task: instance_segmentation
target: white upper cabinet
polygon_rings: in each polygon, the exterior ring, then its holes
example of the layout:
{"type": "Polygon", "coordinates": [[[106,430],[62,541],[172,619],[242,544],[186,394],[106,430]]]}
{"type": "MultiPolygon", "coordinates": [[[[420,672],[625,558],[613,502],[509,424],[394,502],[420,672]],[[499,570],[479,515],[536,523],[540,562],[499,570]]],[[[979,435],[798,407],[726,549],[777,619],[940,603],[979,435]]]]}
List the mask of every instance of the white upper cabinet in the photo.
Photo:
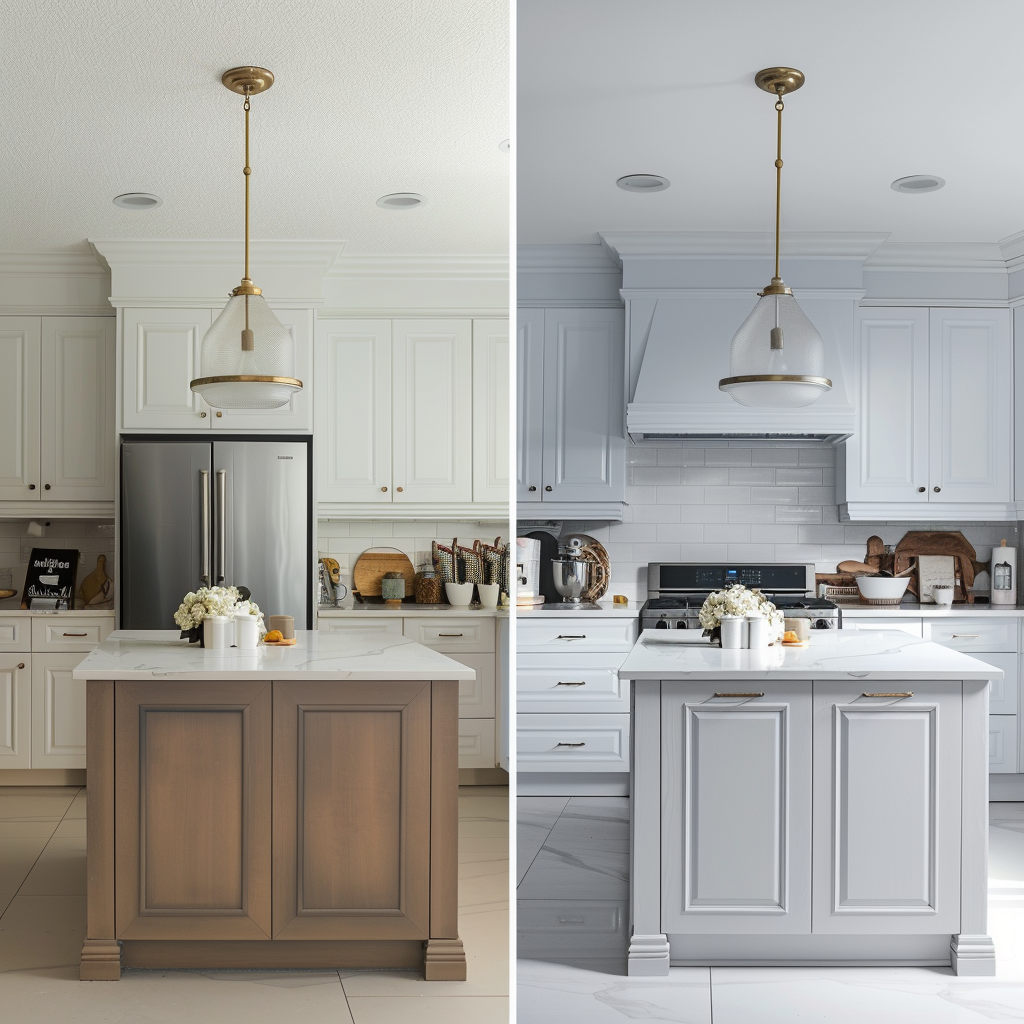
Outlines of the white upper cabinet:
{"type": "Polygon", "coordinates": [[[855,355],[858,395],[858,423],[855,435],[840,448],[839,501],[849,519],[888,519],[1013,518],[1011,443],[1013,424],[1012,348],[1009,311],[1002,309],[864,309],[859,313],[855,355]]]}
{"type": "Polygon", "coordinates": [[[0,366],[4,367],[0,379],[0,435],[5,439],[0,448],[0,500],[31,500],[38,497],[39,480],[40,380],[40,347],[41,325],[39,317],[2,317],[0,321],[0,366]]]}
{"type": "Polygon", "coordinates": [[[519,312],[517,327],[517,401],[516,416],[517,502],[541,502],[542,496],[544,352],[544,310],[526,309],[519,312]]]}
{"type": "Polygon", "coordinates": [[[312,425],[311,356],[312,311],[306,309],[274,308],[274,312],[294,340],[296,377],[304,382],[303,390],[278,410],[215,410],[190,389],[190,382],[201,375],[201,342],[219,312],[206,308],[128,308],[122,312],[123,351],[122,428],[126,431],[220,429],[231,431],[309,431],[312,425]]]}
{"type": "Polygon", "coordinates": [[[473,387],[471,322],[464,320],[399,320],[393,324],[393,473],[395,502],[471,502],[473,493],[472,418],[473,387]]]}
{"type": "Polygon", "coordinates": [[[526,422],[520,429],[520,441],[531,450],[520,454],[518,490],[524,501],[540,501],[558,504],[604,504],[606,511],[625,498],[625,473],[624,312],[618,309],[586,308],[545,310],[542,360],[537,360],[536,322],[528,315],[519,339],[522,348],[518,355],[522,374],[519,409],[526,422]],[[540,431],[534,426],[540,405],[540,431]],[[535,391],[541,389],[539,403],[535,391]],[[540,436],[540,452],[535,448],[540,436]]]}
{"type": "Polygon", "coordinates": [[[507,502],[509,497],[509,442],[510,436],[509,325],[507,320],[473,320],[473,502],[507,502]]]}
{"type": "Polygon", "coordinates": [[[0,363],[5,371],[0,377],[0,434],[5,438],[0,450],[0,500],[27,502],[75,501],[112,502],[114,489],[115,342],[113,317],[1,317],[0,322],[0,363]]]}
{"type": "Polygon", "coordinates": [[[317,375],[320,388],[317,401],[316,432],[319,463],[319,500],[334,502],[364,502],[387,501],[391,493],[392,393],[391,355],[392,351],[392,326],[390,320],[321,321],[317,355],[317,375]]]}

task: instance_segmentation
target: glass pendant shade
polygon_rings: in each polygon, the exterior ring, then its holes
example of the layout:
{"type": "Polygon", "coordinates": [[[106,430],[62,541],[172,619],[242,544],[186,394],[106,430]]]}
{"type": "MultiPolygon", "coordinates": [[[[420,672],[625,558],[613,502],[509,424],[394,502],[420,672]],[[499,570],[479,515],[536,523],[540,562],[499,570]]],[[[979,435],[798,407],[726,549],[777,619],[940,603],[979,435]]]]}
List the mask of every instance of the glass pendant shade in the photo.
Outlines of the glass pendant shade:
{"type": "Polygon", "coordinates": [[[730,375],[718,386],[739,404],[750,407],[796,408],[810,405],[823,393],[831,388],[831,381],[824,376],[824,344],[819,334],[791,294],[764,294],[735,334],[731,344],[730,375]]]}
{"type": "Polygon", "coordinates": [[[201,348],[201,365],[204,376],[192,383],[192,389],[214,408],[263,410],[283,407],[302,386],[295,378],[294,344],[288,330],[279,322],[262,295],[240,294],[232,297],[204,337],[201,348]],[[244,348],[243,335],[247,322],[252,334],[252,349],[244,348]]]}

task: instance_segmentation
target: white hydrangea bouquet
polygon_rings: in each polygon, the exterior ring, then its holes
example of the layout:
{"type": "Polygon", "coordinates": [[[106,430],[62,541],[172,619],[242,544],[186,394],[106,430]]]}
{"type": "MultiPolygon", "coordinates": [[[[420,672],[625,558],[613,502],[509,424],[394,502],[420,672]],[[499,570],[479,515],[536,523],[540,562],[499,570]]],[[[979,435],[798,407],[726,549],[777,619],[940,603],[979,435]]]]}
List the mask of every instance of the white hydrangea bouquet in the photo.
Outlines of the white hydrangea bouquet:
{"type": "Polygon", "coordinates": [[[263,631],[263,615],[256,603],[248,600],[242,600],[238,588],[214,586],[187,593],[174,616],[174,621],[182,629],[181,638],[188,638],[190,642],[202,642],[202,623],[205,618],[217,615],[223,615],[231,617],[248,614],[257,617],[259,631],[263,631]]]}
{"type": "Polygon", "coordinates": [[[766,618],[769,645],[780,643],[784,632],[784,614],[757,589],[751,590],[740,584],[735,584],[722,590],[713,592],[706,599],[699,613],[700,624],[706,630],[711,631],[720,629],[722,617],[728,615],[760,615],[766,618]]]}

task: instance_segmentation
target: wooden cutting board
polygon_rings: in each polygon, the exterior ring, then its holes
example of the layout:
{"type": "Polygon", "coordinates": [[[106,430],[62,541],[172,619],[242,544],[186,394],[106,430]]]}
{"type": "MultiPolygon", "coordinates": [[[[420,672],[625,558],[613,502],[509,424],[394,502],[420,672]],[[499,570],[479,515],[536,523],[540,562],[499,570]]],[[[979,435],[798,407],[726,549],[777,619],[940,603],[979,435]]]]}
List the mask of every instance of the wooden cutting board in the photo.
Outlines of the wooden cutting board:
{"type": "Polygon", "coordinates": [[[407,597],[412,595],[415,570],[408,556],[398,549],[381,547],[368,549],[361,554],[354,566],[352,579],[354,588],[363,597],[382,597],[382,579],[386,572],[401,572],[405,580],[407,597]]]}

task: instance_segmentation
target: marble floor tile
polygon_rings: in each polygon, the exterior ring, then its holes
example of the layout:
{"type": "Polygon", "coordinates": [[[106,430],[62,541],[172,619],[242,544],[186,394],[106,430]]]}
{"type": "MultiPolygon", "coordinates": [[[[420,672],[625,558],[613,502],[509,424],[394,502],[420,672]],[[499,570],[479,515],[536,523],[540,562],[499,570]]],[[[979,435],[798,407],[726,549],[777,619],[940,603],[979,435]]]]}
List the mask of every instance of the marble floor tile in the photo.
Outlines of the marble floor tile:
{"type": "Polygon", "coordinates": [[[53,839],[85,839],[86,835],[86,818],[71,818],[65,817],[57,826],[53,834],[53,839]]]}
{"type": "Polygon", "coordinates": [[[564,797],[519,797],[516,801],[517,877],[517,885],[520,883],[539,852],[556,821],[570,798],[564,797]]]}
{"type": "Polygon", "coordinates": [[[16,895],[44,849],[47,842],[47,837],[0,838],[0,915],[2,915],[16,895]]]}
{"type": "Polygon", "coordinates": [[[0,787],[0,820],[38,821],[62,818],[69,809],[79,791],[77,787],[32,787],[0,787]]]}
{"type": "Polygon", "coordinates": [[[59,838],[55,836],[48,842],[19,891],[21,896],[84,896],[86,891],[86,838],[59,838]]]}
{"type": "Polygon", "coordinates": [[[15,896],[0,919],[0,972],[78,965],[85,933],[86,915],[86,901],[84,896],[15,896]]]}
{"type": "Polygon", "coordinates": [[[86,789],[83,787],[78,790],[77,794],[72,802],[65,815],[66,819],[86,819],[86,789]]]}
{"type": "Polygon", "coordinates": [[[398,997],[349,998],[348,1002],[355,1024],[454,1024],[509,1024],[509,1006],[507,997],[468,996],[458,997],[446,996],[422,999],[412,1010],[408,1000],[398,997]]]}
{"type": "Polygon", "coordinates": [[[58,818],[46,820],[16,820],[0,819],[0,840],[8,838],[36,838],[49,839],[62,822],[58,818]]]}
{"type": "Polygon", "coordinates": [[[510,918],[506,909],[460,919],[459,930],[467,955],[467,982],[426,982],[418,972],[392,971],[340,971],[342,983],[349,998],[373,997],[428,998],[460,996],[508,996],[509,986],[508,926],[510,918]]]}
{"type": "Polygon", "coordinates": [[[506,787],[461,787],[459,799],[459,838],[507,838],[509,833],[509,802],[506,787]],[[483,792],[467,793],[467,790],[482,790],[483,792]]]}
{"type": "MultiPolygon", "coordinates": [[[[712,1024],[710,973],[708,968],[673,968],[668,978],[635,978],[608,976],[589,970],[533,961],[523,960],[518,963],[517,994],[517,1017],[519,1024],[564,1024],[577,1021],[589,1024],[621,1024],[625,1021],[641,1020],[682,1024],[712,1024]]],[[[760,1018],[755,1017],[746,1019],[745,1024],[760,1024],[760,1018]]],[[[715,1024],[719,1024],[716,1005],[715,1024]]]]}
{"type": "Polygon", "coordinates": [[[471,907],[502,905],[507,907],[509,899],[508,839],[478,839],[460,840],[459,871],[459,910],[471,907]]]}
{"type": "Polygon", "coordinates": [[[119,983],[78,981],[78,965],[66,968],[11,972],[0,976],[0,1000],[4,1020],[24,1024],[46,1021],[64,1021],[80,1024],[278,1024],[285,1022],[351,1024],[352,1020],[336,971],[167,971],[125,970],[119,983]]]}

